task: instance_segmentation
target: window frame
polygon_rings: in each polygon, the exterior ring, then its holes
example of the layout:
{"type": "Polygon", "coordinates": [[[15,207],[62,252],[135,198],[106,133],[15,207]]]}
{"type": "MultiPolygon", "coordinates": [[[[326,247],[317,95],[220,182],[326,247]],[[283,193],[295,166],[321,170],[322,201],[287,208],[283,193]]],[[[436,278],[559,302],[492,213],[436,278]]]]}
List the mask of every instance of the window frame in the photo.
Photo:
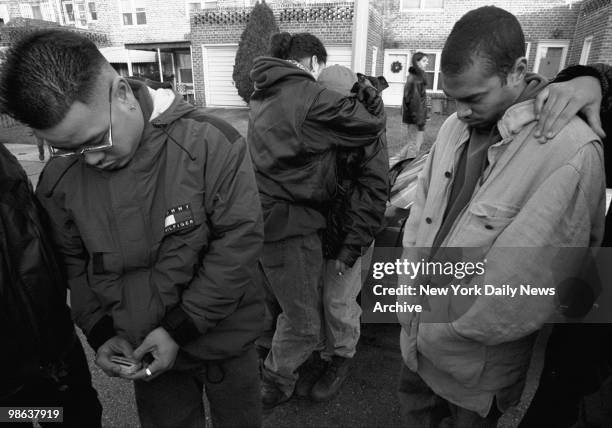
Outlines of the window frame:
{"type": "Polygon", "coordinates": [[[562,48],[562,54],[560,63],[559,68],[555,74],[559,73],[565,66],[569,52],[570,41],[563,39],[555,39],[551,40],[540,40],[537,42],[536,51],[533,70],[534,73],[538,73],[539,66],[541,61],[541,52],[540,54],[542,48],[562,48]]]}
{"type": "Polygon", "coordinates": [[[593,40],[593,35],[588,35],[590,36],[585,37],[583,43],[579,61],[579,65],[587,65],[590,54],[592,48],[593,40]],[[585,53],[585,49],[586,47],[586,51],[585,53]]]}
{"type": "Polygon", "coordinates": [[[130,11],[124,11],[123,6],[123,0],[118,0],[119,17],[121,25],[125,27],[138,27],[140,28],[148,26],[147,14],[144,0],[125,0],[130,2],[130,11]],[[138,24],[137,21],[138,21],[137,16],[138,13],[144,13],[145,19],[145,24],[138,24]],[[137,12],[135,6],[138,1],[142,2],[144,7],[141,9],[145,9],[141,12],[137,12]],[[127,15],[129,13],[132,19],[132,24],[126,24],[124,21],[124,15],[127,15]]]}
{"type": "Polygon", "coordinates": [[[76,10],[75,6],[74,1],[63,1],[62,4],[62,8],[64,16],[65,22],[71,24],[76,23],[76,10]],[[72,19],[69,19],[70,15],[67,9],[68,4],[72,7],[72,19]]]}
{"type": "MultiPolygon", "coordinates": [[[[412,55],[417,52],[421,52],[427,55],[436,54],[435,60],[433,74],[434,72],[434,82],[432,82],[432,89],[426,89],[427,93],[443,93],[443,90],[439,88],[441,67],[440,69],[441,57],[442,49],[415,49],[410,51],[410,58],[412,58],[412,55]]],[[[433,71],[425,71],[425,73],[430,73],[433,71]]]]}
{"type": "Polygon", "coordinates": [[[96,2],[91,0],[86,0],[85,2],[88,22],[97,22],[99,18],[98,17],[99,12],[96,6],[96,2]],[[92,3],[94,6],[94,13],[96,14],[96,18],[94,19],[92,15],[92,12],[90,6],[92,3]]]}

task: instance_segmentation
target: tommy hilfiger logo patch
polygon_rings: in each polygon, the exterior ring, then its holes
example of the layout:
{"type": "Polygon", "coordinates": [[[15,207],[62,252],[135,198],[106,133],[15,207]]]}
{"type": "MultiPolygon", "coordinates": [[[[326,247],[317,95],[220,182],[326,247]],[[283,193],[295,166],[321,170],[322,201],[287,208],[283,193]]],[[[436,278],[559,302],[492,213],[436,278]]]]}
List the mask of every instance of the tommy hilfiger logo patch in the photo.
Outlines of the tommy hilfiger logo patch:
{"type": "Polygon", "coordinates": [[[194,220],[190,205],[189,203],[181,205],[169,209],[166,214],[164,222],[164,233],[168,233],[173,232],[184,229],[190,227],[194,225],[194,220]]]}

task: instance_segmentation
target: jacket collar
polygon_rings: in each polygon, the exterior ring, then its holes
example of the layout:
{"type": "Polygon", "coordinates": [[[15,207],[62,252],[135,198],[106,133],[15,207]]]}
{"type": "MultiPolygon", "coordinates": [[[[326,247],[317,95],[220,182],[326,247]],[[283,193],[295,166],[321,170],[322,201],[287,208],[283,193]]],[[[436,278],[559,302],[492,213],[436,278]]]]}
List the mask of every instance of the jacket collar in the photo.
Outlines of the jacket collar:
{"type": "Polygon", "coordinates": [[[498,129],[503,140],[505,140],[519,133],[523,128],[536,120],[534,104],[536,100],[532,99],[528,100],[515,104],[508,108],[502,117],[497,123],[498,129]]]}

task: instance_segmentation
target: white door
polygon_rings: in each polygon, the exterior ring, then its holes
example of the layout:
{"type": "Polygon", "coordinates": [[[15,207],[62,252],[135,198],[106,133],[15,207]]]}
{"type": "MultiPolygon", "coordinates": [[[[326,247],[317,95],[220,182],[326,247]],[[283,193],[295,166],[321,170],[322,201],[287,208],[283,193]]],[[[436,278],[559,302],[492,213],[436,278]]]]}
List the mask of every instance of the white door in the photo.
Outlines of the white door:
{"type": "Polygon", "coordinates": [[[408,68],[410,65],[410,53],[408,50],[396,49],[386,49],[384,53],[384,76],[390,86],[382,94],[383,100],[386,106],[400,106],[403,98],[403,89],[408,73],[408,68]]]}
{"type": "Polygon", "coordinates": [[[206,106],[211,107],[245,107],[246,105],[243,99],[239,96],[232,77],[237,49],[237,45],[203,45],[203,63],[206,106]]]}
{"type": "Polygon", "coordinates": [[[538,43],[534,68],[538,74],[540,74],[550,79],[554,78],[559,71],[564,67],[567,55],[569,45],[569,41],[545,41],[538,43]]]}

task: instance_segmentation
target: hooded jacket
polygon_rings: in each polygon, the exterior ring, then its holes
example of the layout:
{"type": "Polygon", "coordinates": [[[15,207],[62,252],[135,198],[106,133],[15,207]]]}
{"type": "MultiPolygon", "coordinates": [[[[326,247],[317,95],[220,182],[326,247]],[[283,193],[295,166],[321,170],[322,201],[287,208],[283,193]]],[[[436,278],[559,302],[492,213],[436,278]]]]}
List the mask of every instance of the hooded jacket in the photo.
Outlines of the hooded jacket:
{"type": "Polygon", "coordinates": [[[73,315],[95,349],[117,333],[136,346],[155,328],[163,326],[186,353],[201,359],[221,359],[241,354],[258,336],[264,308],[252,278],[263,240],[260,205],[254,176],[244,140],[235,129],[222,120],[206,115],[167,90],[152,91],[140,82],[129,81],[145,117],[145,125],[138,148],[129,163],[119,170],[105,171],[90,167],[80,159],[53,159],[43,171],[37,193],[53,222],[53,229],[68,271],[73,315]],[[152,94],[161,91],[170,97],[157,96],[169,106],[164,108],[153,102],[152,94]],[[157,116],[149,122],[153,110],[157,116]]]}
{"type": "Polygon", "coordinates": [[[334,197],[337,179],[335,168],[335,147],[362,147],[376,142],[384,131],[386,120],[382,99],[378,95],[364,105],[354,97],[347,97],[319,85],[310,74],[288,61],[275,58],[261,57],[255,60],[251,76],[256,88],[251,98],[248,139],[262,202],[265,227],[265,241],[272,242],[294,236],[307,235],[325,228],[328,205],[334,197]]]}
{"type": "Polygon", "coordinates": [[[17,390],[30,379],[42,376],[51,378],[60,372],[63,360],[77,342],[76,336],[66,301],[66,281],[56,259],[56,249],[47,233],[48,223],[34,196],[27,176],[16,158],[0,143],[0,335],[4,344],[0,356],[0,400],[17,390]]]}

